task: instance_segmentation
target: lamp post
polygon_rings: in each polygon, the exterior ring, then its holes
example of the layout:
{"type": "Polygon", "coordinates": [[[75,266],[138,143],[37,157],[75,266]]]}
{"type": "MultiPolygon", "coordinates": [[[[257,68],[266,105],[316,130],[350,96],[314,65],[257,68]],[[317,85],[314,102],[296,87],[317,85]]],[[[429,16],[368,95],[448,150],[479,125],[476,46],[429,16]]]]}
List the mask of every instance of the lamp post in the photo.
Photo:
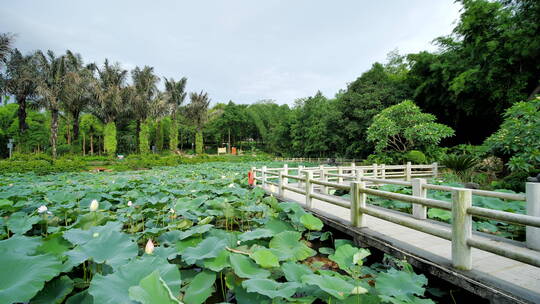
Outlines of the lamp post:
{"type": "Polygon", "coordinates": [[[9,158],[13,157],[12,156],[13,144],[14,140],[13,139],[9,139],[8,142],[7,147],[9,150],[9,158]]]}

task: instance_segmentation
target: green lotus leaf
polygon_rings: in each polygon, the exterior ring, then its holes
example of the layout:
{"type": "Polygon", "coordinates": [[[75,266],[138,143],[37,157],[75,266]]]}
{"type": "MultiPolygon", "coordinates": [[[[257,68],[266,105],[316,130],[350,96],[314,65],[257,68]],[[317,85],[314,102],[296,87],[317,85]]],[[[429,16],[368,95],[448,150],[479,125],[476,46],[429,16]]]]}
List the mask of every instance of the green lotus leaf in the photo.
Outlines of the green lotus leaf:
{"type": "Polygon", "coordinates": [[[452,213],[449,211],[441,209],[435,208],[429,208],[428,211],[428,217],[430,218],[439,219],[443,221],[449,222],[450,221],[452,217],[452,213]]]}
{"type": "Polygon", "coordinates": [[[180,253],[181,254],[188,248],[197,246],[203,240],[202,237],[198,236],[194,236],[196,237],[191,237],[180,241],[176,243],[176,248],[179,254],[180,253]]]}
{"type": "Polygon", "coordinates": [[[66,304],[92,304],[94,303],[92,295],[88,294],[88,290],[85,290],[81,292],[72,296],[67,299],[66,304]]]}
{"type": "Polygon", "coordinates": [[[253,252],[250,256],[257,264],[264,268],[280,267],[279,266],[279,260],[277,256],[270,250],[265,248],[261,249],[259,249],[253,252]]]}
{"type": "Polygon", "coordinates": [[[50,254],[44,255],[28,256],[15,251],[3,251],[0,255],[0,274],[8,275],[9,278],[4,277],[0,282],[0,303],[11,303],[28,302],[37,292],[43,288],[45,282],[50,280],[59,274],[62,268],[61,262],[54,256],[50,254]]]}
{"type": "Polygon", "coordinates": [[[114,272],[105,276],[97,274],[93,277],[88,291],[94,298],[95,303],[110,304],[133,304],[134,302],[129,299],[129,287],[134,286],[139,284],[140,280],[147,276],[155,270],[159,271],[160,276],[167,284],[173,294],[179,294],[181,285],[180,274],[177,265],[169,264],[165,259],[153,256],[145,256],[144,258],[140,258],[133,260],[128,263],[121,266],[114,272]]]}
{"type": "Polygon", "coordinates": [[[79,256],[83,256],[87,259],[91,259],[98,263],[105,263],[115,268],[123,264],[128,260],[137,256],[138,252],[137,246],[126,233],[114,231],[108,231],[100,234],[82,245],[77,246],[71,253],[79,256]]]}
{"type": "Polygon", "coordinates": [[[64,258],[66,254],[63,254],[71,248],[71,244],[62,237],[62,234],[58,233],[49,235],[44,239],[42,244],[37,248],[37,252],[45,254],[47,253],[51,253],[60,258],[64,258]]]}
{"type": "Polygon", "coordinates": [[[32,228],[33,225],[39,222],[41,218],[38,216],[29,216],[23,212],[16,212],[11,215],[7,221],[7,226],[9,230],[15,234],[23,234],[32,228]]]}
{"type": "Polygon", "coordinates": [[[337,248],[334,254],[329,255],[329,259],[337,263],[341,269],[350,273],[352,271],[351,268],[356,265],[362,265],[362,259],[368,256],[371,253],[365,249],[360,249],[352,246],[348,244],[346,244],[337,248]]]}
{"type": "Polygon", "coordinates": [[[415,295],[423,296],[425,289],[423,286],[427,284],[427,278],[423,275],[417,275],[414,273],[403,271],[399,271],[393,268],[384,273],[380,273],[377,277],[375,287],[380,294],[386,296],[400,298],[415,295]]]}
{"type": "Polygon", "coordinates": [[[306,213],[300,217],[300,221],[304,226],[305,227],[310,230],[320,231],[323,227],[324,226],[322,221],[318,218],[314,216],[310,213],[306,213]]]}
{"type": "Polygon", "coordinates": [[[95,238],[96,232],[98,236],[103,233],[112,231],[116,231],[120,232],[122,228],[122,223],[118,222],[108,222],[102,226],[94,226],[87,230],[78,229],[78,228],[68,230],[63,233],[63,237],[71,243],[75,245],[82,245],[95,238]]]}
{"type": "Polygon", "coordinates": [[[267,279],[249,279],[242,282],[242,286],[249,292],[253,292],[261,294],[269,297],[273,299],[279,297],[284,298],[288,298],[294,295],[297,289],[302,286],[301,284],[294,282],[279,283],[273,280],[267,279]]]}
{"type": "Polygon", "coordinates": [[[281,268],[284,273],[287,280],[287,281],[294,282],[302,282],[302,278],[304,275],[308,275],[313,274],[313,271],[307,266],[303,264],[299,264],[292,262],[283,263],[281,268]]]}
{"type": "Polygon", "coordinates": [[[72,280],[68,276],[64,275],[65,276],[58,277],[46,283],[45,286],[31,301],[32,304],[58,304],[62,303],[65,298],[69,295],[74,288],[74,284],[72,280]]]}
{"type": "Polygon", "coordinates": [[[264,228],[269,230],[273,232],[275,234],[273,235],[286,231],[291,231],[295,229],[288,223],[284,221],[274,218],[272,218],[265,223],[264,228]]]}
{"type": "Polygon", "coordinates": [[[213,271],[218,272],[222,270],[227,267],[230,267],[229,256],[229,251],[225,250],[223,250],[214,258],[212,258],[205,260],[203,264],[205,268],[207,268],[213,271]]]}
{"type": "Polygon", "coordinates": [[[204,303],[207,298],[211,296],[214,291],[214,283],[216,279],[216,273],[209,271],[203,271],[198,273],[189,284],[184,296],[183,301],[187,304],[199,304],[204,303]]]}
{"type": "Polygon", "coordinates": [[[246,241],[264,238],[269,238],[273,236],[274,236],[274,232],[272,230],[261,228],[259,228],[254,230],[245,232],[240,235],[239,238],[240,241],[246,241]]]}
{"type": "Polygon", "coordinates": [[[266,278],[270,276],[270,272],[257,266],[249,257],[239,254],[231,253],[229,258],[234,271],[236,275],[242,278],[266,278]]]}
{"type": "Polygon", "coordinates": [[[302,282],[306,284],[313,285],[317,286],[324,291],[338,299],[343,300],[352,293],[355,286],[352,285],[343,279],[327,275],[318,275],[313,274],[302,276],[302,282]]]}
{"type": "Polygon", "coordinates": [[[140,281],[139,285],[130,287],[129,290],[129,296],[133,299],[143,304],[180,304],[181,302],[175,298],[168,286],[160,276],[157,270],[144,278],[140,281]]]}
{"type": "Polygon", "coordinates": [[[187,238],[193,235],[198,234],[202,234],[207,232],[214,226],[211,224],[207,224],[203,225],[198,225],[191,228],[185,231],[183,231],[179,234],[178,235],[178,240],[182,240],[187,238]]]}
{"type": "Polygon", "coordinates": [[[189,247],[184,250],[182,254],[183,260],[189,265],[193,264],[200,260],[217,257],[218,254],[225,248],[227,244],[225,240],[214,237],[208,237],[194,247],[189,247]]]}
{"type": "Polygon", "coordinates": [[[30,237],[19,235],[15,235],[10,238],[5,240],[0,241],[0,253],[5,252],[11,252],[24,255],[30,255],[35,253],[37,249],[42,243],[41,238],[39,237],[30,237]]]}
{"type": "Polygon", "coordinates": [[[278,251],[282,254],[287,257],[286,260],[296,261],[303,260],[316,254],[316,251],[308,247],[305,243],[300,241],[301,236],[303,235],[299,232],[291,231],[284,231],[274,236],[270,242],[269,247],[278,251]]]}

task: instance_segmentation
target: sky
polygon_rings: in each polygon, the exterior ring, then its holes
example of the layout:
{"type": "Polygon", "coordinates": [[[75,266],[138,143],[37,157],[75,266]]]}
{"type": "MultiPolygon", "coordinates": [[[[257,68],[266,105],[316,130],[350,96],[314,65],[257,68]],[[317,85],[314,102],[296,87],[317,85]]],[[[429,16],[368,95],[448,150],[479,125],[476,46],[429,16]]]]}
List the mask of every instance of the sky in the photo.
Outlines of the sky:
{"type": "Polygon", "coordinates": [[[402,54],[437,49],[432,43],[434,38],[450,34],[458,19],[461,6],[453,0],[343,0],[333,1],[311,0],[222,0],[176,1],[102,0],[84,1],[62,0],[0,0],[0,31],[17,34],[14,46],[25,52],[49,49],[60,55],[67,49],[81,54],[86,63],[102,64],[105,58],[119,63],[126,69],[147,65],[153,67],[158,76],[177,79],[188,77],[187,87],[189,91],[206,91],[214,103],[232,100],[236,103],[251,103],[264,99],[271,99],[280,104],[293,104],[295,99],[314,95],[319,89],[326,97],[333,97],[335,93],[357,78],[376,61],[384,62],[388,53],[396,49],[402,54]]]}

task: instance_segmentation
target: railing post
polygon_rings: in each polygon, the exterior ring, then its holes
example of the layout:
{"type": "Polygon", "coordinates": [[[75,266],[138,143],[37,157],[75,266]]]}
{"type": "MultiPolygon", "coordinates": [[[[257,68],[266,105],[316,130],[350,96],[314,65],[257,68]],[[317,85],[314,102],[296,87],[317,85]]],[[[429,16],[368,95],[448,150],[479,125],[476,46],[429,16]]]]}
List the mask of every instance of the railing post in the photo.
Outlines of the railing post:
{"type": "Polygon", "coordinates": [[[372,165],[373,167],[373,178],[377,178],[378,177],[377,170],[377,165],[376,163],[372,165]]]}
{"type": "MultiPolygon", "coordinates": [[[[288,164],[284,164],[283,169],[284,174],[287,175],[289,174],[289,171],[288,164]]],[[[284,180],[284,184],[287,185],[288,183],[288,179],[289,178],[285,177],[282,179],[284,180]]]]}
{"type": "Polygon", "coordinates": [[[362,191],[366,188],[365,182],[359,182],[353,181],[355,182],[351,182],[350,195],[351,193],[351,208],[350,213],[352,226],[357,227],[367,227],[366,218],[360,208],[366,208],[366,194],[362,191]]]}
{"type": "MultiPolygon", "coordinates": [[[[426,183],[426,179],[419,178],[416,178],[412,179],[412,191],[413,196],[417,197],[426,198],[427,194],[427,190],[423,187],[426,183]]],[[[422,219],[423,220],[427,218],[427,210],[426,206],[419,204],[412,204],[412,209],[413,217],[418,219],[422,219]]]]}
{"type": "Polygon", "coordinates": [[[278,181],[279,179],[278,193],[280,197],[283,197],[284,195],[284,187],[283,189],[284,182],[283,171],[280,171],[279,174],[278,181]]]}
{"type": "MultiPolygon", "coordinates": [[[[298,176],[302,175],[303,174],[302,171],[304,168],[304,166],[303,165],[299,165],[297,170],[298,174],[298,176]]],[[[298,187],[302,187],[302,185],[303,185],[301,180],[298,180],[298,187]]]]}
{"type": "Polygon", "coordinates": [[[252,176],[253,180],[253,186],[255,187],[257,185],[257,181],[256,177],[257,177],[256,173],[255,169],[256,171],[256,167],[251,167],[252,176]]]}
{"type": "Polygon", "coordinates": [[[381,164],[380,167],[381,179],[385,179],[386,178],[385,165],[386,164],[381,164]]]}
{"type": "Polygon", "coordinates": [[[407,181],[411,181],[412,172],[411,163],[412,162],[407,162],[405,170],[405,180],[407,181]]]}
{"type": "Polygon", "coordinates": [[[356,179],[354,179],[358,182],[362,181],[362,179],[364,175],[364,169],[362,168],[357,168],[356,171],[356,179]]]}
{"type": "Polygon", "coordinates": [[[305,191],[306,205],[308,208],[312,208],[312,199],[311,195],[313,192],[313,186],[311,182],[311,179],[313,179],[313,171],[305,171],[304,174],[306,179],[305,184],[305,191]]]}
{"type": "MultiPolygon", "coordinates": [[[[320,173],[320,180],[324,182],[326,179],[324,165],[320,165],[319,167],[320,173]]],[[[321,186],[321,193],[326,194],[328,193],[328,190],[326,186],[322,185],[321,186]]]]}
{"type": "Polygon", "coordinates": [[[262,166],[262,181],[261,183],[263,188],[266,187],[266,176],[267,166],[262,166]]]}
{"type": "Polygon", "coordinates": [[[471,247],[467,244],[467,240],[471,238],[472,234],[472,216],[467,213],[467,209],[472,206],[472,193],[470,189],[455,189],[452,194],[452,263],[455,268],[463,270],[470,270],[472,267],[471,247]]]}
{"type": "MultiPolygon", "coordinates": [[[[540,183],[528,182],[526,184],[526,197],[527,211],[527,215],[533,216],[540,217],[540,183]]],[[[526,226],[526,244],[528,248],[536,250],[540,250],[540,228],[526,226]]]]}
{"type": "MultiPolygon", "coordinates": [[[[338,166],[338,175],[342,175],[343,173],[343,168],[340,166],[338,166]]],[[[338,183],[341,184],[343,183],[343,178],[344,177],[340,176],[338,178],[338,183]]]]}
{"type": "MultiPolygon", "coordinates": [[[[356,175],[356,166],[354,162],[351,162],[351,166],[350,164],[351,168],[350,173],[352,177],[355,177],[356,175]]],[[[354,178],[353,179],[354,181],[354,178]]]]}
{"type": "Polygon", "coordinates": [[[439,163],[436,162],[432,163],[432,172],[433,178],[437,178],[438,176],[438,164],[439,163]]]}

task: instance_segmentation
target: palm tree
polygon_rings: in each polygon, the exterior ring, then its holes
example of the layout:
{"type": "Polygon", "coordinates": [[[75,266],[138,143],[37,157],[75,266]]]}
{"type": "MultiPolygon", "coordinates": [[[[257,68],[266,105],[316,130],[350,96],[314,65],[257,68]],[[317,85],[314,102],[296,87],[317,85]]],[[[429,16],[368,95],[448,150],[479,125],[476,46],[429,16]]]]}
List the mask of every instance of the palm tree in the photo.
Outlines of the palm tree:
{"type": "Polygon", "coordinates": [[[106,153],[113,156],[116,152],[117,141],[116,136],[116,127],[115,122],[119,115],[127,110],[125,106],[125,102],[128,90],[124,87],[127,74],[126,70],[122,69],[118,63],[111,65],[106,58],[103,66],[100,68],[93,64],[88,67],[92,70],[97,70],[99,78],[97,86],[95,88],[95,93],[96,97],[92,105],[91,110],[105,125],[104,130],[104,141],[106,153]]]}
{"type": "Polygon", "coordinates": [[[38,74],[36,61],[36,57],[32,55],[22,55],[18,49],[14,49],[11,53],[6,65],[5,76],[5,89],[8,93],[13,95],[19,106],[18,109],[19,134],[23,134],[28,127],[26,121],[28,101],[37,98],[38,74]]]}
{"type": "Polygon", "coordinates": [[[210,102],[210,100],[207,93],[203,93],[203,90],[199,93],[190,92],[190,104],[187,105],[186,111],[188,117],[196,128],[196,136],[195,141],[197,154],[202,154],[204,145],[203,136],[203,128],[208,120],[208,109],[210,102]]]}
{"type": "Polygon", "coordinates": [[[38,68],[39,74],[39,80],[37,90],[40,96],[37,103],[51,112],[51,143],[52,157],[56,159],[57,153],[56,149],[57,147],[58,121],[60,110],[60,99],[64,93],[66,70],[66,61],[65,56],[56,57],[54,53],[50,49],[45,56],[40,50],[35,54],[39,64],[38,68]]]}
{"type": "Polygon", "coordinates": [[[0,62],[6,62],[7,56],[9,55],[11,48],[11,44],[13,43],[14,37],[12,34],[7,33],[4,33],[0,34],[0,62]]]}
{"type": "MultiPolygon", "coordinates": [[[[97,82],[93,75],[92,71],[88,68],[83,66],[82,58],[79,54],[75,54],[68,50],[66,53],[66,63],[68,71],[66,75],[66,89],[62,97],[62,109],[67,115],[68,120],[72,120],[73,128],[73,139],[78,141],[79,133],[79,119],[81,114],[94,98],[94,93],[97,86],[97,82]]],[[[71,144],[71,135],[68,127],[68,144],[71,144]]]]}
{"type": "Polygon", "coordinates": [[[170,141],[169,143],[171,151],[176,151],[178,147],[178,130],[177,113],[183,102],[187,94],[185,90],[186,83],[188,79],[184,77],[177,81],[172,78],[169,79],[165,78],[165,87],[167,102],[170,108],[172,121],[170,127],[170,141]]]}
{"type": "Polygon", "coordinates": [[[154,74],[152,67],[145,66],[141,69],[137,66],[132,72],[133,87],[130,91],[130,109],[136,121],[136,129],[137,147],[139,148],[139,152],[147,152],[148,138],[142,139],[144,143],[145,147],[140,147],[141,140],[141,136],[148,136],[148,134],[141,134],[141,124],[147,120],[150,117],[152,104],[155,100],[156,97],[159,92],[157,88],[157,84],[160,78],[154,74]]]}

